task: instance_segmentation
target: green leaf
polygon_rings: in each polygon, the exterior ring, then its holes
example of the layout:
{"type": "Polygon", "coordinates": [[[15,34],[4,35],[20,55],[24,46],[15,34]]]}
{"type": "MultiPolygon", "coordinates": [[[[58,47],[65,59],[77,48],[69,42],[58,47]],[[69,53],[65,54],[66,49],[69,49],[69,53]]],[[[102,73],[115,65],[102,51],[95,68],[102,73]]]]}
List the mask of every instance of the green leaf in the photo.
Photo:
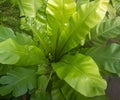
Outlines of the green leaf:
{"type": "Polygon", "coordinates": [[[47,0],[19,0],[19,2],[18,2],[21,14],[21,16],[26,16],[22,18],[21,19],[21,28],[27,30],[32,30],[34,38],[37,44],[38,43],[40,42],[40,46],[47,54],[49,51],[49,44],[50,46],[49,42],[50,42],[46,33],[47,28],[46,19],[45,11],[47,0]]]}
{"type": "Polygon", "coordinates": [[[21,16],[25,16],[21,19],[23,22],[22,24],[26,24],[24,23],[25,21],[25,17],[34,18],[39,20],[40,22],[44,20],[45,18],[44,19],[45,15],[44,17],[45,11],[47,0],[18,0],[19,9],[20,9],[21,16]]]}
{"type": "Polygon", "coordinates": [[[46,23],[45,25],[46,21],[45,19],[43,22],[38,21],[37,19],[29,18],[28,17],[27,24],[28,24],[30,29],[31,29],[33,33],[33,37],[35,42],[39,44],[37,45],[47,54],[49,51],[50,53],[50,46],[51,42],[49,37],[47,33],[47,27],[46,23]]]}
{"type": "Polygon", "coordinates": [[[96,45],[101,45],[105,43],[108,39],[117,37],[119,35],[120,27],[120,17],[116,17],[115,19],[109,20],[106,21],[97,26],[91,30],[91,38],[92,42],[96,45]]]}
{"type": "Polygon", "coordinates": [[[26,29],[28,30],[32,28],[27,24],[32,24],[35,22],[30,22],[32,23],[28,22],[31,21],[26,18],[32,19],[33,17],[33,19],[38,21],[40,24],[39,23],[39,27],[35,27],[39,29],[40,27],[41,25],[42,28],[40,29],[44,28],[42,27],[47,25],[42,25],[45,24],[46,19],[45,12],[45,11],[47,0],[20,0],[18,1],[20,12],[21,12],[21,16],[23,16],[21,19],[22,28],[26,28],[24,29],[28,28],[26,29]]]}
{"type": "Polygon", "coordinates": [[[106,90],[106,84],[105,79],[104,81],[99,73],[98,67],[97,66],[94,61],[93,61],[91,57],[85,56],[81,54],[71,55],[67,54],[69,55],[64,56],[60,61],[52,64],[53,69],[55,70],[60,79],[64,80],[73,88],[77,91],[85,96],[91,97],[99,95],[103,95],[104,93],[105,88],[106,90]]]}
{"type": "MultiPolygon", "coordinates": [[[[36,15],[37,9],[39,8],[38,5],[39,3],[40,4],[40,0],[18,0],[18,4],[20,9],[20,13],[22,13],[19,15],[24,16],[35,17],[36,15]]],[[[40,6],[40,5],[39,5],[39,6],[40,6]]]]}
{"type": "Polygon", "coordinates": [[[89,0],[77,0],[77,9],[78,11],[81,5],[89,2],[89,0]]]}
{"type": "Polygon", "coordinates": [[[3,96],[8,94],[12,92],[13,96],[17,97],[22,95],[26,93],[28,90],[28,89],[31,90],[35,88],[36,86],[36,78],[35,71],[30,69],[20,68],[16,68],[10,71],[4,76],[3,75],[0,79],[0,84],[2,84],[2,86],[0,88],[0,94],[3,96]]]}
{"type": "Polygon", "coordinates": [[[46,62],[45,57],[43,53],[40,49],[33,45],[23,45],[25,46],[17,44],[16,42],[11,39],[7,39],[7,40],[0,43],[0,63],[5,64],[13,64],[21,66],[36,65],[44,62],[45,60],[46,62]]]}
{"type": "Polygon", "coordinates": [[[18,0],[10,0],[10,2],[13,6],[17,4],[18,0]]]}
{"type": "Polygon", "coordinates": [[[60,81],[56,80],[53,82],[53,87],[55,88],[52,88],[52,100],[108,100],[106,96],[105,95],[92,97],[86,97],[81,94],[80,93],[76,91],[66,83],[63,81],[62,81],[58,80],[60,81]],[[57,88],[56,86],[57,84],[57,88]]]}
{"type": "Polygon", "coordinates": [[[11,66],[10,65],[6,65],[0,64],[0,75],[4,75],[5,74],[10,70],[11,70],[11,66]]]}
{"type": "Polygon", "coordinates": [[[6,28],[6,27],[0,25],[0,42],[1,42],[9,38],[15,39],[13,38],[15,38],[15,34],[14,33],[10,28],[6,28]]]}
{"type": "Polygon", "coordinates": [[[41,6],[39,10],[37,11],[36,15],[36,19],[40,22],[41,26],[41,30],[43,30],[43,28],[46,33],[47,31],[46,32],[47,28],[47,24],[46,11],[47,1],[49,0],[40,0],[41,2],[41,6]]]}
{"type": "Polygon", "coordinates": [[[56,49],[58,46],[57,47],[59,39],[61,33],[64,31],[65,31],[65,30],[68,25],[68,23],[69,19],[74,12],[75,12],[76,6],[75,0],[48,0],[46,11],[47,15],[48,25],[47,29],[48,27],[48,34],[51,34],[52,50],[53,48],[52,52],[54,53],[58,51],[56,49]]]}
{"type": "Polygon", "coordinates": [[[117,16],[120,16],[120,0],[111,0],[114,8],[116,8],[116,12],[117,16]]]}
{"type": "Polygon", "coordinates": [[[61,87],[63,87],[63,86],[65,82],[61,80],[55,75],[52,77],[53,82],[52,83],[52,89],[51,93],[52,97],[52,100],[66,100],[65,97],[62,92],[61,87]]]}
{"type": "Polygon", "coordinates": [[[56,89],[52,90],[52,100],[64,100],[66,98],[62,95],[61,90],[62,89],[57,88],[59,89],[56,89]]]}
{"type": "Polygon", "coordinates": [[[59,41],[59,46],[58,55],[61,55],[67,52],[78,45],[79,44],[83,45],[85,41],[86,36],[90,31],[90,29],[94,27],[96,25],[101,22],[101,21],[104,17],[107,9],[107,5],[109,1],[110,0],[97,0],[92,2],[86,3],[80,6],[79,10],[73,14],[69,22],[68,28],[66,32],[61,34],[61,36],[59,40],[60,42],[59,41]]]}
{"type": "Polygon", "coordinates": [[[14,33],[12,29],[2,26],[0,26],[0,42],[1,42],[10,38],[11,38],[20,44],[24,45],[28,44],[29,45],[34,44],[34,43],[31,36],[24,33],[17,33],[19,32],[14,33]]]}
{"type": "Polygon", "coordinates": [[[38,65],[38,67],[37,74],[40,75],[44,75],[48,72],[46,70],[48,65],[47,64],[49,63],[46,63],[38,65]]]}
{"type": "Polygon", "coordinates": [[[32,41],[32,37],[29,35],[24,33],[20,33],[16,32],[16,36],[14,40],[19,44],[22,45],[34,45],[35,44],[33,40],[32,41]]]}
{"type": "Polygon", "coordinates": [[[105,95],[92,97],[86,97],[82,95],[74,90],[69,86],[66,84],[64,84],[61,89],[64,96],[65,96],[66,100],[108,100],[108,99],[105,95]]]}
{"type": "Polygon", "coordinates": [[[52,100],[51,97],[51,95],[50,95],[46,93],[47,94],[42,94],[41,92],[37,90],[31,97],[30,100],[52,100]]]}
{"type": "Polygon", "coordinates": [[[51,95],[50,94],[46,92],[49,80],[49,78],[47,76],[43,75],[42,75],[38,77],[38,88],[33,95],[32,95],[30,100],[51,100],[51,95]]]}
{"type": "Polygon", "coordinates": [[[42,75],[38,77],[38,88],[41,92],[45,93],[46,91],[49,80],[47,76],[43,75],[42,75]]]}
{"type": "Polygon", "coordinates": [[[108,18],[111,19],[115,18],[116,16],[116,10],[110,3],[108,6],[108,18]]]}
{"type": "Polygon", "coordinates": [[[76,5],[74,0],[58,0],[60,1],[56,0],[49,0],[47,4],[47,6],[46,10],[48,21],[50,16],[53,17],[54,17],[54,19],[58,22],[56,23],[62,25],[60,28],[62,27],[62,29],[64,25],[65,27],[65,23],[66,25],[70,17],[75,11],[75,7],[76,5]]]}
{"type": "Polygon", "coordinates": [[[120,66],[119,68],[120,62],[120,55],[119,57],[120,51],[120,45],[116,44],[112,44],[104,47],[96,47],[92,48],[86,52],[86,55],[88,55],[92,57],[100,68],[103,69],[104,69],[110,72],[115,73],[120,73],[120,66]]]}

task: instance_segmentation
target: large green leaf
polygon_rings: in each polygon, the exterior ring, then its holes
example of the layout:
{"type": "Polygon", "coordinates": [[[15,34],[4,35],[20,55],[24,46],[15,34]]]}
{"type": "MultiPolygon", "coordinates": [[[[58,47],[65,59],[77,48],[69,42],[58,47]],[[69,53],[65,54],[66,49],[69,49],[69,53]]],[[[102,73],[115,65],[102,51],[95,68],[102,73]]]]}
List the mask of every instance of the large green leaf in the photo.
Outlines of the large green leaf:
{"type": "Polygon", "coordinates": [[[98,67],[97,66],[94,61],[93,61],[91,57],[85,56],[81,54],[71,55],[67,54],[69,55],[64,56],[60,61],[52,64],[53,69],[55,70],[60,79],[64,80],[73,88],[77,91],[86,96],[90,97],[99,95],[103,95],[104,93],[105,87],[106,89],[106,84],[105,80],[103,80],[99,73],[98,67]]]}
{"type": "Polygon", "coordinates": [[[47,15],[48,25],[47,29],[48,27],[48,33],[51,34],[51,38],[53,53],[57,52],[56,49],[58,46],[59,37],[62,32],[65,31],[65,30],[68,25],[68,23],[69,19],[74,12],[75,12],[76,6],[75,0],[48,0],[46,11],[47,15]]]}
{"type": "Polygon", "coordinates": [[[119,34],[120,30],[120,17],[116,17],[115,19],[109,20],[106,21],[97,26],[91,30],[91,38],[94,44],[96,45],[100,45],[106,42],[108,39],[117,37],[120,33],[119,34]]]}
{"type": "Polygon", "coordinates": [[[98,0],[88,3],[86,3],[80,6],[79,10],[73,14],[69,22],[69,25],[67,31],[62,33],[60,38],[59,41],[58,55],[64,54],[64,53],[69,51],[71,49],[75,47],[79,44],[83,45],[87,34],[89,33],[91,28],[92,28],[96,25],[101,22],[101,21],[104,17],[107,9],[107,5],[109,1],[110,0],[98,0]]]}
{"type": "Polygon", "coordinates": [[[76,91],[66,83],[64,81],[57,79],[59,80],[54,80],[53,84],[52,82],[54,88],[52,88],[52,100],[108,100],[106,96],[105,95],[92,97],[86,97],[81,94],[80,93],[76,91]]]}
{"type": "Polygon", "coordinates": [[[12,92],[13,96],[17,97],[22,95],[26,93],[28,90],[28,89],[31,90],[35,88],[36,86],[36,78],[35,71],[30,69],[20,68],[16,68],[10,71],[4,76],[3,75],[0,79],[0,83],[2,86],[0,88],[0,94],[3,96],[8,94],[12,92]]]}
{"type": "Polygon", "coordinates": [[[46,61],[45,58],[44,54],[43,53],[40,49],[33,45],[20,45],[16,43],[16,42],[11,39],[7,39],[7,40],[0,43],[0,63],[5,64],[13,64],[20,65],[24,66],[33,65],[39,64],[45,61],[46,61]]]}
{"type": "Polygon", "coordinates": [[[104,69],[110,72],[115,73],[120,73],[120,66],[119,68],[120,62],[120,55],[119,57],[120,51],[120,45],[116,44],[112,44],[104,47],[96,47],[92,48],[86,52],[86,54],[92,57],[100,68],[103,69],[104,69]]]}

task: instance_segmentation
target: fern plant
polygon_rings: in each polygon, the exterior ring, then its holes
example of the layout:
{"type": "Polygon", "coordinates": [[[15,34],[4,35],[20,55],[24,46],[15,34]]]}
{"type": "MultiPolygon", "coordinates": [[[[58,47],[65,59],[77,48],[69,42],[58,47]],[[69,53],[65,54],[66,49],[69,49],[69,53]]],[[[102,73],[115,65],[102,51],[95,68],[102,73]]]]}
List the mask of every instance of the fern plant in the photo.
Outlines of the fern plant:
{"type": "Polygon", "coordinates": [[[107,84],[100,74],[99,69],[102,70],[103,69],[113,73],[119,73],[119,68],[117,63],[119,63],[118,58],[119,53],[113,54],[120,48],[118,44],[113,44],[108,46],[102,47],[100,46],[110,38],[117,36],[119,27],[119,22],[120,18],[113,20],[104,21],[103,19],[106,13],[109,0],[97,0],[93,1],[85,0],[78,0],[77,3],[73,0],[17,0],[17,3],[20,9],[21,21],[21,27],[29,32],[29,34],[14,32],[10,29],[0,25],[0,64],[1,62],[0,71],[1,76],[0,81],[0,95],[3,96],[10,94],[15,97],[21,96],[27,93],[30,95],[30,100],[96,100],[100,99],[104,100],[108,99],[106,97],[100,95],[105,95],[107,84]],[[90,43],[92,43],[94,47],[90,48],[84,48],[90,43]],[[114,26],[111,26],[112,22],[114,26]],[[105,56],[108,54],[110,56],[105,56]],[[114,55],[114,57],[110,57],[114,55]],[[114,58],[115,63],[113,61],[114,58]]]}

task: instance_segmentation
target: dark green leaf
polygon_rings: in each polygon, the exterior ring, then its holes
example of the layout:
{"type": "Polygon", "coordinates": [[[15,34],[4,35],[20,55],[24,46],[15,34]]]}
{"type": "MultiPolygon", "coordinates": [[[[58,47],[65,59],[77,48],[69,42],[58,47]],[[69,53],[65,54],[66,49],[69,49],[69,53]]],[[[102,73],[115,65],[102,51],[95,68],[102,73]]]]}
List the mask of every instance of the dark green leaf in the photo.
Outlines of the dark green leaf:
{"type": "Polygon", "coordinates": [[[0,84],[2,84],[2,86],[0,88],[0,94],[2,95],[6,95],[12,92],[13,96],[17,97],[22,95],[26,93],[28,90],[28,89],[30,90],[35,88],[36,86],[36,78],[35,71],[30,69],[20,68],[16,68],[10,71],[4,76],[3,75],[0,79],[0,84]]]}
{"type": "Polygon", "coordinates": [[[59,79],[56,75],[56,73],[52,78],[53,82],[52,83],[52,89],[51,93],[52,97],[52,100],[65,100],[65,96],[63,95],[61,87],[62,88],[64,86],[65,82],[59,79]]]}
{"type": "Polygon", "coordinates": [[[120,16],[120,0],[111,0],[113,5],[116,10],[117,17],[118,16],[120,16]]]}
{"type": "Polygon", "coordinates": [[[92,57],[100,68],[103,69],[104,69],[110,72],[115,73],[120,73],[120,66],[119,68],[120,62],[120,55],[119,57],[120,53],[120,45],[116,44],[112,44],[104,47],[96,47],[92,48],[86,52],[86,55],[88,55],[92,57]]]}
{"type": "Polygon", "coordinates": [[[38,78],[38,88],[33,95],[32,95],[30,100],[51,100],[51,98],[50,94],[46,92],[49,80],[50,79],[46,76],[44,75],[40,76],[38,78]]]}
{"type": "Polygon", "coordinates": [[[91,38],[94,44],[96,45],[100,45],[106,42],[108,39],[117,37],[119,35],[120,29],[120,17],[116,17],[115,19],[109,20],[106,21],[95,27],[91,32],[91,38]]]}
{"type": "Polygon", "coordinates": [[[11,70],[12,67],[10,65],[6,65],[0,64],[0,75],[4,75],[5,74],[10,70],[11,70]]]}
{"type": "Polygon", "coordinates": [[[14,32],[9,28],[3,27],[5,26],[0,26],[0,42],[5,40],[9,38],[10,38],[14,39],[15,37],[14,32]]]}

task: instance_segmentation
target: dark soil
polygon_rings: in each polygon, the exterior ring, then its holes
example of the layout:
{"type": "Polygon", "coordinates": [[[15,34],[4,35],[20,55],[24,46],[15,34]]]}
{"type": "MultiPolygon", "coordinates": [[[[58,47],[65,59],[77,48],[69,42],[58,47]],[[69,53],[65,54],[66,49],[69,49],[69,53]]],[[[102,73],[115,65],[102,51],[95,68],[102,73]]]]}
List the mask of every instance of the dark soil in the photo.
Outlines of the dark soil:
{"type": "Polygon", "coordinates": [[[109,100],[120,100],[120,78],[118,77],[110,77],[108,81],[108,87],[106,91],[107,97],[108,95],[109,100]]]}

